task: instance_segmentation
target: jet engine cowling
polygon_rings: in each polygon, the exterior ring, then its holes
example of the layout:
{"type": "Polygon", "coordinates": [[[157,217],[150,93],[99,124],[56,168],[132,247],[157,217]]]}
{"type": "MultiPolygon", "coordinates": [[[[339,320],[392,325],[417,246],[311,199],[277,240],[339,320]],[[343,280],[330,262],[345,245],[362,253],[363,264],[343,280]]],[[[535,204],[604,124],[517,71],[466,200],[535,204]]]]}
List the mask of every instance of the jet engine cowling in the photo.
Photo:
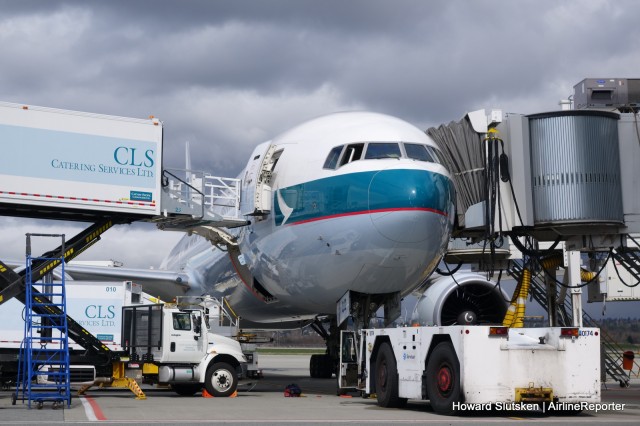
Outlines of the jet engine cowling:
{"type": "Polygon", "coordinates": [[[436,325],[440,326],[459,325],[494,324],[501,324],[506,312],[508,304],[508,298],[505,292],[494,282],[488,280],[482,275],[469,272],[460,272],[452,276],[443,276],[435,274],[426,284],[426,289],[419,298],[412,315],[412,322],[424,325],[436,325]]]}

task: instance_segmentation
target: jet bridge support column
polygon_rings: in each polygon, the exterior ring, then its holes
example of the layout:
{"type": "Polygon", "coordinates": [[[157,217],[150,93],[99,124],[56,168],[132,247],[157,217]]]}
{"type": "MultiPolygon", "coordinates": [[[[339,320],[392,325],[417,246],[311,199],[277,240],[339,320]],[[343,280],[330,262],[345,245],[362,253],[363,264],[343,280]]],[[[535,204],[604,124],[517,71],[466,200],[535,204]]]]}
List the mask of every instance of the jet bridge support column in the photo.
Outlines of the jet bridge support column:
{"type": "Polygon", "coordinates": [[[568,276],[568,283],[571,293],[573,326],[582,327],[582,319],[583,315],[582,306],[582,293],[581,266],[580,251],[574,250],[566,250],[564,253],[564,262],[567,268],[568,276]]]}
{"type": "Polygon", "coordinates": [[[544,274],[545,287],[546,291],[547,307],[548,318],[550,327],[554,327],[558,326],[557,301],[557,290],[555,281],[556,271],[557,268],[553,268],[553,270],[547,272],[549,273],[544,274]],[[550,275],[552,272],[553,276],[550,275]]]}

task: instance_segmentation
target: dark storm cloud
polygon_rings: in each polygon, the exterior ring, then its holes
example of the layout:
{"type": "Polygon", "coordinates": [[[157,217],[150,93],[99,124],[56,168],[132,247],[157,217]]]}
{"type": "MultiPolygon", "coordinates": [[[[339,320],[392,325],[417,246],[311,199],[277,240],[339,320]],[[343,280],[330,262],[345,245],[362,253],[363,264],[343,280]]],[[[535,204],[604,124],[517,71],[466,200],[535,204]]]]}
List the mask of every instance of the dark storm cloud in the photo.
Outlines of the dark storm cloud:
{"type": "Polygon", "coordinates": [[[152,113],[165,121],[166,158],[170,166],[182,166],[182,144],[188,139],[195,154],[194,166],[226,175],[238,172],[253,145],[277,134],[296,122],[338,109],[365,108],[397,115],[423,127],[459,118],[464,112],[482,107],[501,107],[522,113],[554,108],[558,100],[571,94],[572,85],[586,76],[603,75],[625,76],[639,64],[632,43],[639,31],[633,21],[640,7],[631,1],[382,1],[111,1],[3,1],[0,19],[0,52],[4,65],[0,78],[0,99],[141,118],[152,113]],[[214,153],[225,150],[224,160],[214,153]]]}
{"type": "MultiPolygon", "coordinates": [[[[164,167],[184,167],[184,142],[190,141],[193,168],[225,176],[237,175],[254,146],[309,118],[339,110],[368,109],[395,115],[423,128],[457,119],[474,109],[499,107],[511,112],[528,113],[557,109],[557,101],[572,94],[573,85],[586,77],[640,77],[639,25],[640,2],[629,0],[250,0],[0,0],[0,100],[131,117],[154,115],[164,121],[164,167]]],[[[90,258],[123,260],[129,266],[144,267],[159,263],[177,236],[134,227],[110,231],[96,248],[89,251],[90,258]],[[125,249],[143,238],[157,249],[150,253],[125,249]]],[[[0,250],[0,258],[20,258],[24,253],[24,232],[37,232],[32,222],[0,218],[5,234],[0,250]]]]}
{"type": "MultiPolygon", "coordinates": [[[[302,88],[309,84],[317,86],[340,71],[340,63],[347,59],[354,45],[366,50],[384,33],[410,34],[424,25],[439,7],[422,2],[354,1],[350,2],[334,1],[132,1],[86,2],[82,1],[39,2],[9,2],[5,12],[23,18],[85,13],[90,25],[78,40],[68,40],[74,50],[66,54],[89,58],[98,67],[108,62],[110,71],[99,74],[107,82],[124,77],[141,84],[140,89],[158,88],[153,83],[167,84],[166,89],[182,85],[217,85],[229,87],[252,87],[262,91],[274,91],[289,87],[302,88]]],[[[75,61],[81,70],[91,64],[75,61]]],[[[68,24],[73,27],[75,16],[68,24]]],[[[66,57],[57,57],[62,62],[66,57]]]]}
{"type": "Polygon", "coordinates": [[[139,89],[155,90],[159,84],[168,91],[187,85],[250,89],[262,94],[314,90],[326,83],[335,87],[344,99],[355,99],[369,107],[423,122],[441,122],[490,101],[522,99],[520,106],[528,102],[540,108],[539,94],[549,95],[549,107],[569,93],[573,84],[593,70],[601,69],[608,58],[628,54],[628,44],[614,41],[632,40],[637,32],[629,9],[636,6],[628,2],[532,2],[460,1],[456,2],[388,1],[315,2],[311,1],[187,2],[177,9],[174,2],[134,2],[125,15],[111,4],[102,4],[103,10],[95,11],[108,22],[119,21],[125,26],[143,29],[139,43],[122,43],[138,51],[140,44],[165,46],[160,53],[139,56],[140,60],[118,64],[112,77],[139,82],[139,89]],[[567,85],[561,94],[556,89],[562,84],[567,85]],[[155,72],[153,80],[143,78],[155,72]]]}

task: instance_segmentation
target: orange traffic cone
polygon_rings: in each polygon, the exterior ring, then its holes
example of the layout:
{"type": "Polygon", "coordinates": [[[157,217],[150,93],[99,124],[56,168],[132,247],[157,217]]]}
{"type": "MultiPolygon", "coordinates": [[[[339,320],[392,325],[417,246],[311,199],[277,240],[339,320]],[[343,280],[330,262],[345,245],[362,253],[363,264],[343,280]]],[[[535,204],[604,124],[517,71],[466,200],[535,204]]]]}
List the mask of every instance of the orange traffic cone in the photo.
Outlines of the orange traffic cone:
{"type": "Polygon", "coordinates": [[[206,389],[207,388],[203,388],[202,392],[202,396],[205,398],[214,398],[214,396],[209,393],[206,389]]]}

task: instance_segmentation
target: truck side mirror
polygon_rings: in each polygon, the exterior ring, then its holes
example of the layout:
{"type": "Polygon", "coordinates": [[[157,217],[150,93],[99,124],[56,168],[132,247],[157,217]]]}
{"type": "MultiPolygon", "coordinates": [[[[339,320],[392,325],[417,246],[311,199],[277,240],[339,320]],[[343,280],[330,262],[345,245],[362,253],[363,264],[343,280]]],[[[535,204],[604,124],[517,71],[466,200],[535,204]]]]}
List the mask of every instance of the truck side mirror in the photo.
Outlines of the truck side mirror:
{"type": "Polygon", "coordinates": [[[198,340],[198,338],[201,334],[201,326],[200,317],[195,315],[192,315],[192,322],[194,326],[194,333],[197,335],[193,337],[195,338],[193,339],[198,340]]]}

